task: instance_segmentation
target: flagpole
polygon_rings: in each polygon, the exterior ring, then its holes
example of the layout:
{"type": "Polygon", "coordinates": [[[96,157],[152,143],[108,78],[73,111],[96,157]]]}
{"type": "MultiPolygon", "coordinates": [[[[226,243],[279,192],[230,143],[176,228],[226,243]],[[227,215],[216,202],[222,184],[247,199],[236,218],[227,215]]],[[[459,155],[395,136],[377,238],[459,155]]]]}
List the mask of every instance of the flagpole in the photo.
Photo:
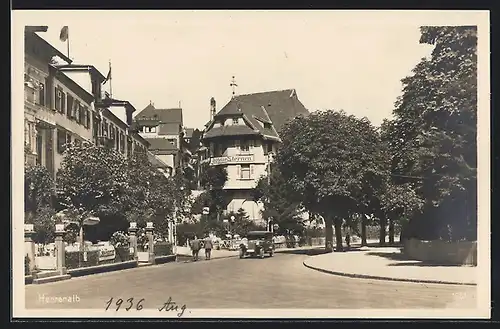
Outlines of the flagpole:
{"type": "Polygon", "coordinates": [[[110,92],[110,98],[112,98],[112,79],[111,64],[111,60],[109,60],[109,68],[110,74],[109,78],[110,92]]]}

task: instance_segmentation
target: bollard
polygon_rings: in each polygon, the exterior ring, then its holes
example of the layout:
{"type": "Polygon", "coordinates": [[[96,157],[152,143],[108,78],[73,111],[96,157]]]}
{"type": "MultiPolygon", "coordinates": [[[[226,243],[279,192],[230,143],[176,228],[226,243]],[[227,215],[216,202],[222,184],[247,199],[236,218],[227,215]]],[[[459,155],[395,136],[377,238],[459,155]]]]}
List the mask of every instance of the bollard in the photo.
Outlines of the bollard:
{"type": "Polygon", "coordinates": [[[27,255],[29,259],[29,274],[27,275],[31,275],[34,271],[36,265],[35,260],[35,244],[33,240],[33,237],[35,233],[33,224],[25,224],[24,227],[25,249],[25,255],[27,255]]]}
{"type": "Polygon", "coordinates": [[[133,259],[137,261],[138,260],[137,251],[137,234],[136,236],[137,230],[137,223],[135,222],[131,222],[128,230],[129,234],[129,242],[130,246],[129,249],[129,253],[133,255],[133,259]]]}
{"type": "Polygon", "coordinates": [[[147,222],[146,231],[146,235],[148,238],[148,263],[153,264],[155,264],[154,245],[154,239],[153,232],[154,228],[152,222],[147,222]]]}
{"type": "Polygon", "coordinates": [[[65,260],[65,248],[63,240],[63,236],[65,232],[64,229],[64,224],[56,224],[55,237],[55,243],[56,265],[56,269],[59,273],[61,275],[65,275],[66,273],[65,260]]]}

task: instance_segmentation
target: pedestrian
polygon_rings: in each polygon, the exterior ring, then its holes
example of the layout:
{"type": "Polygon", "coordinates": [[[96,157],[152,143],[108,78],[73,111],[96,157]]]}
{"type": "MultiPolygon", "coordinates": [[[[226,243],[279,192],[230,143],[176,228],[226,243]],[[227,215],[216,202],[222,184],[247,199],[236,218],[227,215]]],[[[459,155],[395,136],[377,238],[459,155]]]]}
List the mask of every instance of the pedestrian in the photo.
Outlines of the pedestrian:
{"type": "Polygon", "coordinates": [[[192,241],[191,239],[191,247],[193,259],[193,261],[197,261],[198,260],[198,256],[200,248],[200,241],[197,237],[196,234],[193,239],[192,241]]]}
{"type": "Polygon", "coordinates": [[[213,243],[211,238],[210,238],[209,234],[207,234],[204,241],[205,254],[205,258],[206,260],[210,260],[211,256],[211,252],[213,247],[213,243]]]}

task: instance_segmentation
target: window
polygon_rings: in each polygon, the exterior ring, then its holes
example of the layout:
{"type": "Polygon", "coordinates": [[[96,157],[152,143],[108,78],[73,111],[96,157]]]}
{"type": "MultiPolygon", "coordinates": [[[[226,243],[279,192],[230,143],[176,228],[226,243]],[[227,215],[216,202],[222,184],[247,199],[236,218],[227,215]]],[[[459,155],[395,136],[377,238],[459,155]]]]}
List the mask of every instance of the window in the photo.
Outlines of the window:
{"type": "Polygon", "coordinates": [[[63,153],[65,149],[66,139],[66,133],[65,131],[61,129],[57,129],[57,152],[61,154],[63,153]]]}
{"type": "Polygon", "coordinates": [[[67,133],[66,134],[66,144],[69,145],[72,143],[72,138],[71,134],[67,133]]]}
{"type": "Polygon", "coordinates": [[[103,121],[102,130],[102,136],[107,137],[108,135],[108,125],[107,120],[104,119],[103,121]]]}
{"type": "Polygon", "coordinates": [[[118,128],[115,127],[114,135],[115,137],[115,150],[119,151],[119,146],[120,142],[118,136],[119,133],[118,128]]]}
{"type": "Polygon", "coordinates": [[[45,106],[45,87],[44,83],[39,83],[39,88],[38,93],[39,91],[39,97],[38,97],[40,105],[45,106]]]}
{"type": "Polygon", "coordinates": [[[240,179],[247,180],[251,178],[251,172],[250,165],[241,165],[240,172],[240,179]]]}
{"type": "Polygon", "coordinates": [[[240,150],[243,152],[249,152],[250,146],[250,145],[249,141],[241,141],[240,144],[240,150]]]}
{"type": "Polygon", "coordinates": [[[100,121],[98,117],[96,116],[94,116],[93,121],[93,127],[92,125],[94,141],[97,141],[97,139],[99,135],[99,129],[100,121]]]}
{"type": "Polygon", "coordinates": [[[264,128],[267,129],[271,129],[271,124],[267,123],[264,123],[264,128]]]}
{"type": "Polygon", "coordinates": [[[67,98],[67,102],[66,113],[68,118],[71,118],[72,116],[73,107],[74,101],[73,97],[70,95],[68,95],[67,98]]]}
{"type": "Polygon", "coordinates": [[[26,83],[25,84],[25,94],[26,100],[32,103],[36,102],[35,101],[35,91],[30,84],[26,83]]]}
{"type": "Polygon", "coordinates": [[[80,123],[81,115],[81,106],[78,100],[73,101],[75,102],[74,109],[74,113],[73,118],[77,121],[75,122],[80,123]]]}
{"type": "Polygon", "coordinates": [[[80,104],[79,112],[79,116],[78,123],[82,124],[80,125],[85,125],[86,120],[85,116],[86,112],[85,106],[84,106],[80,104]]]}
{"type": "Polygon", "coordinates": [[[123,154],[125,152],[124,141],[124,136],[123,132],[120,132],[120,140],[119,138],[120,146],[120,150],[123,154]]]}
{"type": "Polygon", "coordinates": [[[81,147],[82,145],[82,141],[79,139],[75,139],[75,144],[77,147],[81,147]]]}
{"type": "Polygon", "coordinates": [[[61,103],[60,110],[59,112],[63,114],[64,114],[64,110],[66,106],[66,95],[63,91],[61,94],[61,103]]]}
{"type": "Polygon", "coordinates": [[[87,109],[86,110],[86,128],[90,128],[91,124],[91,111],[87,109]]]}
{"type": "Polygon", "coordinates": [[[146,126],[144,130],[145,133],[156,133],[156,126],[146,126]]]}
{"type": "Polygon", "coordinates": [[[62,99],[62,94],[63,94],[61,90],[57,88],[55,90],[55,108],[57,111],[61,111],[62,109],[62,103],[61,105],[62,99]]]}
{"type": "Polygon", "coordinates": [[[238,123],[238,118],[233,118],[232,120],[234,125],[237,125],[238,123]]]}

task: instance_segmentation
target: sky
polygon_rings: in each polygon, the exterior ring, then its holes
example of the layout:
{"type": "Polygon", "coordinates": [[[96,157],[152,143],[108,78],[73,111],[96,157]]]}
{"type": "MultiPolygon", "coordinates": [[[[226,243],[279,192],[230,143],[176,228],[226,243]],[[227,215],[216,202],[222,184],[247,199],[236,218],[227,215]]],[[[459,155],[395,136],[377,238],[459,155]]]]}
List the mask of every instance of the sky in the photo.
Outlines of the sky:
{"type": "Polygon", "coordinates": [[[230,85],[233,74],[238,85],[236,92],[241,94],[295,88],[299,98],[310,111],[327,109],[342,110],[360,117],[367,117],[375,126],[390,117],[396,100],[402,91],[401,79],[409,74],[422,57],[430,55],[433,47],[419,44],[420,26],[434,23],[428,15],[405,12],[272,11],[239,11],[117,11],[113,12],[93,11],[52,12],[28,16],[28,24],[49,26],[48,32],[39,34],[66,55],[68,44],[59,40],[60,29],[66,24],[69,28],[70,56],[76,64],[90,64],[96,66],[103,75],[107,74],[110,60],[112,67],[112,90],[114,98],[128,100],[140,111],[152,101],[156,108],[182,107],[184,111],[184,126],[201,129],[209,119],[210,97],[216,98],[218,111],[229,101],[232,91],[230,85]]]}

